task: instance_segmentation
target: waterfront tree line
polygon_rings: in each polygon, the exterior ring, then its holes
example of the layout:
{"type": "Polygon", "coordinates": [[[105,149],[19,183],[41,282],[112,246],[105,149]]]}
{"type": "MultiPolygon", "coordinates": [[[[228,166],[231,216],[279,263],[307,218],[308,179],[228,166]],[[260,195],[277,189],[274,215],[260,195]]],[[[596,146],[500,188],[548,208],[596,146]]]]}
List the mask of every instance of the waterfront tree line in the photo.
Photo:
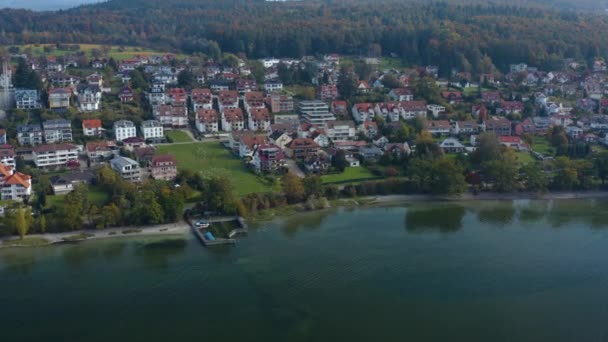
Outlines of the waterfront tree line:
{"type": "MultiPolygon", "coordinates": [[[[8,208],[0,222],[0,235],[25,235],[29,233],[62,232],[84,229],[100,229],[123,226],[144,226],[175,222],[181,219],[187,205],[195,210],[212,215],[236,215],[254,217],[270,209],[293,208],[297,210],[311,210],[329,207],[331,201],[336,199],[399,194],[424,194],[457,196],[467,191],[475,193],[485,191],[508,193],[521,192],[578,191],[602,189],[608,177],[608,153],[590,154],[582,158],[569,154],[568,140],[563,140],[561,128],[554,128],[547,135],[555,148],[561,151],[555,159],[521,163],[512,149],[502,146],[495,135],[488,133],[480,134],[478,150],[470,154],[446,155],[427,132],[421,131],[415,139],[415,150],[410,156],[382,159],[377,166],[397,171],[386,175],[382,180],[366,181],[356,184],[324,184],[320,175],[311,175],[301,178],[292,173],[284,174],[280,180],[280,190],[237,197],[233,183],[226,177],[204,177],[199,173],[181,169],[175,182],[148,181],[138,186],[124,180],[108,167],[99,168],[93,186],[77,185],[73,191],[65,195],[62,202],[50,203],[51,186],[48,177],[42,175],[35,189],[35,195],[28,201],[28,207],[8,208]],[[96,199],[100,194],[104,198],[101,202],[96,199]]],[[[339,154],[333,167],[341,168],[339,154]]]]}

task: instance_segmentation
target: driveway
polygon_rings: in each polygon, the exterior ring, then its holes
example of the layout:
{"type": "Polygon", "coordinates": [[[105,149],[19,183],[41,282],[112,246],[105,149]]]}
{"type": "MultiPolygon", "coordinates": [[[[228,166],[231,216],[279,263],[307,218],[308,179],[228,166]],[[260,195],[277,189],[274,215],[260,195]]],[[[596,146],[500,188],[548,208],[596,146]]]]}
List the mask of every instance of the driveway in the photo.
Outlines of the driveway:
{"type": "Polygon", "coordinates": [[[298,177],[303,178],[305,177],[305,174],[300,168],[297,164],[295,160],[289,159],[287,161],[287,165],[288,169],[298,176],[298,177]]]}

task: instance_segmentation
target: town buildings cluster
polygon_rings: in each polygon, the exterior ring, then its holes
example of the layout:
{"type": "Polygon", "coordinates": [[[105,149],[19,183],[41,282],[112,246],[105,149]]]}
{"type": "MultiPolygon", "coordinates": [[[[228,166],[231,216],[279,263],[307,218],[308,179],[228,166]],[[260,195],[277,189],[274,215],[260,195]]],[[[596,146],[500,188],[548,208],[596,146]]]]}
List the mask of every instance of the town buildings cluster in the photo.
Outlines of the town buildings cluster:
{"type": "MultiPolygon", "coordinates": [[[[69,58],[46,57],[44,65],[26,55],[30,68],[40,74],[45,85],[44,89],[14,89],[12,107],[25,112],[46,109],[59,115],[71,110],[78,111],[79,120],[53,119],[28,122],[15,127],[13,147],[9,143],[6,130],[1,130],[0,149],[2,199],[20,199],[31,195],[31,177],[15,171],[17,156],[44,170],[63,168],[81,171],[106,163],[127,181],[140,182],[147,178],[173,180],[177,173],[177,160],[171,155],[156,155],[153,145],[166,142],[166,129],[190,130],[201,138],[224,136],[228,148],[257,173],[283,172],[289,168],[299,168],[301,172],[322,174],[329,171],[333,157],[342,150],[350,168],[376,162],[386,155],[402,159],[414,150],[412,137],[400,137],[395,133],[406,123],[419,120],[446,153],[467,153],[475,150],[478,135],[482,132],[494,132],[502,144],[519,151],[528,151],[532,148],[522,138],[525,134],[542,135],[552,126],[563,126],[571,139],[594,143],[607,143],[608,78],[605,61],[597,60],[589,70],[574,61],[565,61],[561,70],[545,71],[522,64],[512,65],[506,74],[495,73],[476,76],[455,69],[448,80],[439,78],[439,68],[432,66],[402,70],[380,67],[376,58],[362,60],[372,69],[368,77],[356,80],[354,94],[347,98],[340,91],[340,73],[349,72],[340,56],[333,54],[319,58],[307,56],[300,59],[264,59],[259,62],[264,68],[263,82],[258,83],[253,76],[250,64],[239,59],[237,65],[226,65],[210,61],[201,66],[191,66],[187,58],[178,61],[174,55],[154,56],[139,56],[115,62],[114,78],[121,86],[112,88],[113,80],[104,79],[102,71],[111,64],[108,59],[95,59],[85,67],[97,70],[84,77],[71,76],[68,71],[79,67],[76,61],[69,58]],[[280,70],[302,68],[312,64],[316,72],[306,81],[314,87],[314,98],[292,92],[281,80],[280,70]],[[103,99],[110,97],[123,104],[145,106],[147,120],[131,120],[127,118],[110,122],[104,119],[103,99]],[[416,84],[422,80],[432,82],[440,97],[433,98],[421,92],[416,84]],[[148,89],[133,89],[133,75],[137,69],[150,81],[148,89]],[[179,85],[182,72],[192,73],[196,85],[179,85]],[[75,142],[75,131],[81,132],[84,139],[75,142]]],[[[58,177],[56,187],[66,190],[84,177],[58,177]]]]}

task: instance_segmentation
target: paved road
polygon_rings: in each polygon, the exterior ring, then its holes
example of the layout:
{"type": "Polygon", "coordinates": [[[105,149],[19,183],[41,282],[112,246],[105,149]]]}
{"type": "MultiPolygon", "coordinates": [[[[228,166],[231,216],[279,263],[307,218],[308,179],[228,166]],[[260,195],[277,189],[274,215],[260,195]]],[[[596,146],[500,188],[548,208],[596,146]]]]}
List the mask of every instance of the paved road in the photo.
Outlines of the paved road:
{"type": "Polygon", "coordinates": [[[287,165],[290,171],[294,172],[298,177],[303,178],[305,177],[305,174],[300,168],[294,160],[290,159],[287,160],[287,165]]]}

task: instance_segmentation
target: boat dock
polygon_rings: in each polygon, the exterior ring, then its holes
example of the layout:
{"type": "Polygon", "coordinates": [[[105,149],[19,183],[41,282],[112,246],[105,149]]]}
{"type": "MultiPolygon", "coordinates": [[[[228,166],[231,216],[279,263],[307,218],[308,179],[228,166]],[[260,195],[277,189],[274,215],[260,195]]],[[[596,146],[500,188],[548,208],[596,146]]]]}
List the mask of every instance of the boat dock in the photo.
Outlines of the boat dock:
{"type": "Polygon", "coordinates": [[[197,238],[204,246],[231,245],[237,244],[235,237],[242,235],[246,235],[248,232],[248,226],[242,217],[218,217],[209,219],[208,221],[211,225],[223,222],[236,222],[238,228],[232,229],[228,234],[228,238],[216,237],[214,236],[203,228],[199,228],[195,227],[194,221],[190,219],[189,224],[192,231],[197,238]]]}

